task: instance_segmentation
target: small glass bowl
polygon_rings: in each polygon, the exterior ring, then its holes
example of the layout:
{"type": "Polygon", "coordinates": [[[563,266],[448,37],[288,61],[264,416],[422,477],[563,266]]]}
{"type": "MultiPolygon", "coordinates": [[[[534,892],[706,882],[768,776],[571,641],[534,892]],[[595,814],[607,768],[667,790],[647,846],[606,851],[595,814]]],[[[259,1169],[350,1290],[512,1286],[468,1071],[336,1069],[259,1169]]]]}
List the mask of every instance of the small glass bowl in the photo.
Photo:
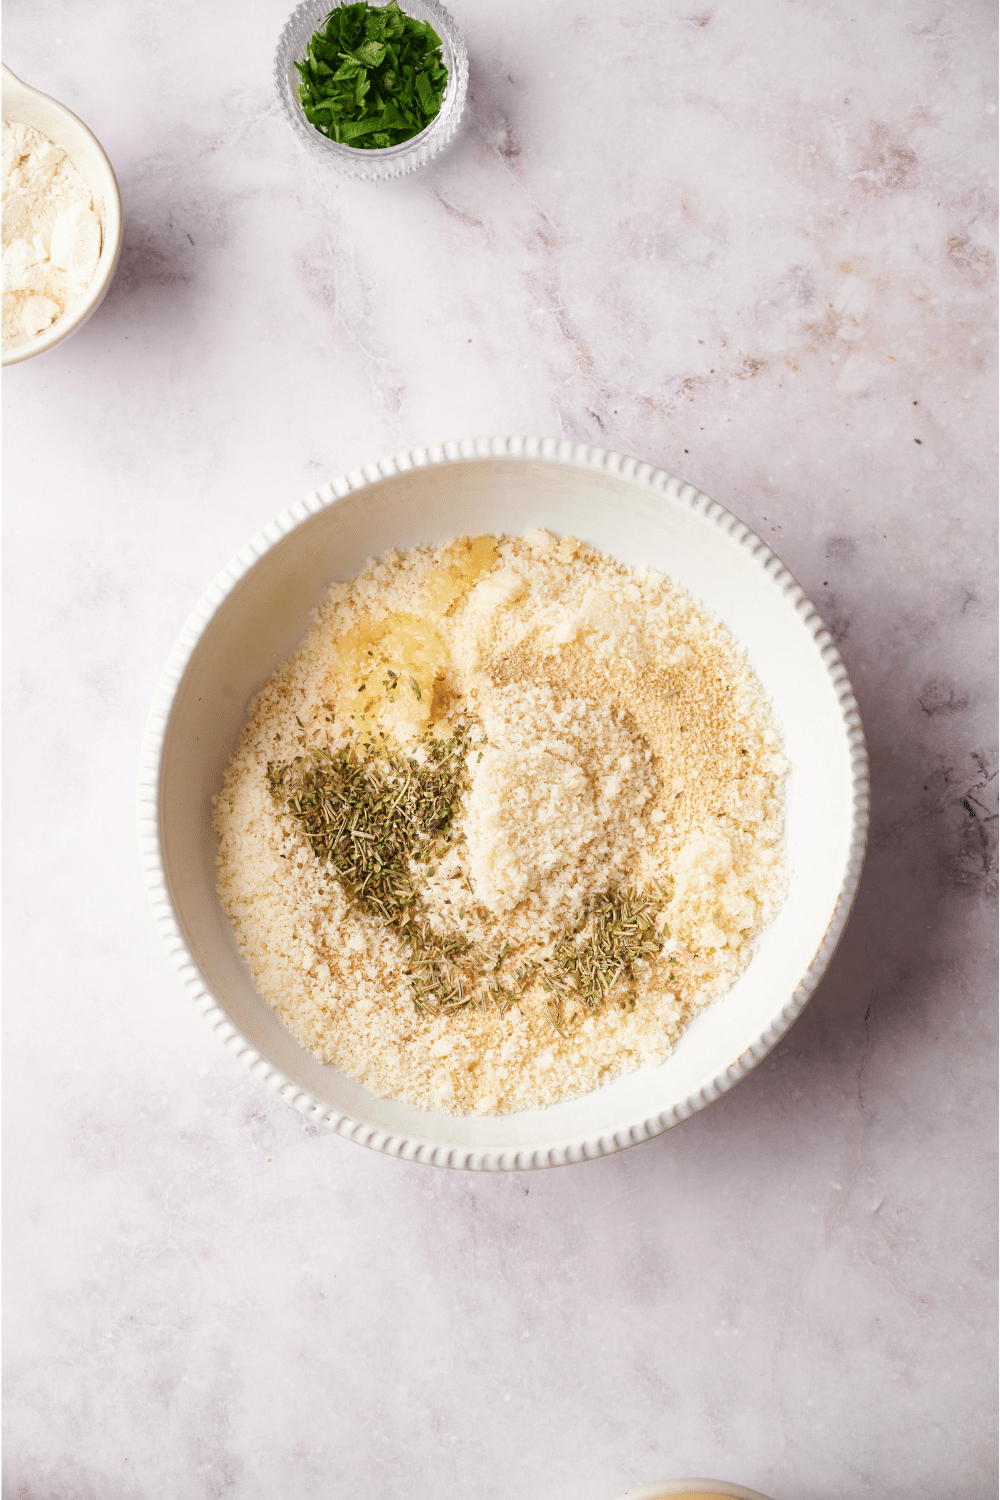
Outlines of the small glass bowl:
{"type": "Polygon", "coordinates": [[[401,176],[422,167],[439,154],[454,136],[464,108],[468,79],[468,58],[464,42],[448,10],[437,0],[402,0],[400,8],[414,19],[430,22],[442,41],[442,59],[450,75],[440,111],[424,131],[399,145],[383,148],[355,147],[335,142],[311,125],[304,115],[298,100],[299,74],[294,64],[304,58],[308,43],[334,7],[329,0],[302,0],[284,27],[275,54],[275,79],[282,110],[298,138],[309,151],[350,177],[372,181],[401,176]]]}

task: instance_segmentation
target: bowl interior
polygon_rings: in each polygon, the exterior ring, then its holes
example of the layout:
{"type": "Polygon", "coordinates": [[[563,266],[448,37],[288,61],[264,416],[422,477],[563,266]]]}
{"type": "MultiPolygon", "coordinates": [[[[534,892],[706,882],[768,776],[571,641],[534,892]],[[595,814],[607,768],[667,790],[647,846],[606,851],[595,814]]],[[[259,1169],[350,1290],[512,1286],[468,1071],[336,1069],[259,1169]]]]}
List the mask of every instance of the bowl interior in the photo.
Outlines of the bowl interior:
{"type": "Polygon", "coordinates": [[[165,736],[160,781],[160,828],[165,876],[182,932],[207,986],[243,1034],[291,1080],[327,1105],[390,1135],[443,1147],[510,1152],[617,1135],[673,1109],[690,1113],[686,1102],[708,1088],[777,1021],[816,955],[835,911],[850,853],[853,813],[852,763],[840,702],[811,628],[788,595],[741,540],[688,504],[618,474],[547,460],[507,456],[437,464],[395,474],[352,492],[312,515],[262,555],[218,606],[194,649],[177,691],[165,736]],[[717,612],[745,647],[783,726],[791,772],[787,780],[787,851],[792,874],[787,900],[741,980],[693,1022],[663,1064],[631,1074],[582,1098],[535,1111],[485,1118],[453,1117],[382,1098],[301,1050],[258,994],[237,951],[234,934],[216,896],[210,801],[237,741],[250,698],[307,632],[310,612],[332,580],[352,578],[372,554],[466,534],[524,531],[535,526],[576,535],[625,563],[657,567],[717,612]]]}
{"type": "Polygon", "coordinates": [[[99,305],[113,277],[121,248],[122,222],[121,202],[116,178],[107,156],[94,134],[72,111],[48,96],[25,84],[4,66],[2,72],[3,118],[36,128],[65,151],[88,185],[102,229],[102,249],[93,280],[81,300],[52,326],[33,338],[27,336],[12,347],[4,350],[3,363],[12,363],[41,352],[79,328],[99,305]]]}

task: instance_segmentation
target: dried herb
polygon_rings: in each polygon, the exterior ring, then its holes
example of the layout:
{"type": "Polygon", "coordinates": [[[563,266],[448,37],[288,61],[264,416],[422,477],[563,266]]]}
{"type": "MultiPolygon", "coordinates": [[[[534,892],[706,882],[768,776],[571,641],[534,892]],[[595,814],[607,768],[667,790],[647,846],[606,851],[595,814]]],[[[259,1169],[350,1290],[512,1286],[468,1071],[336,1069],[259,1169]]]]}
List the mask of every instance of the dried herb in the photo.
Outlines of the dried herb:
{"type": "MultiPolygon", "coordinates": [[[[635,982],[637,964],[654,960],[663,948],[665,937],[657,928],[655,919],[665,904],[649,892],[627,889],[605,895],[583,918],[575,931],[559,940],[546,960],[533,959],[507,976],[504,984],[499,976],[511,949],[506,941],[494,961],[479,959],[470,945],[462,938],[445,947],[425,934],[422,952],[417,944],[411,967],[416,1008],[458,1009],[477,1002],[484,1011],[491,1005],[501,1014],[536,982],[542,987],[547,1018],[559,1035],[565,1037],[563,1006],[576,1001],[568,1020],[598,1011],[620,986],[635,982]]],[[[635,993],[629,993],[624,1003],[629,1013],[635,1010],[635,993]]]]}
{"type": "Polygon", "coordinates": [[[544,988],[553,990],[562,1000],[579,1000],[587,1011],[596,1011],[620,983],[634,980],[637,963],[650,961],[661,952],[665,939],[656,926],[656,918],[664,905],[646,892],[626,889],[605,896],[583,920],[574,934],[563,938],[555,945],[542,982],[544,988]]]}
{"type": "Polygon", "coordinates": [[[441,39],[430,24],[403,14],[395,0],[380,8],[361,2],[333,9],[309,42],[304,60],[295,64],[302,78],[298,93],[305,117],[313,126],[334,141],[360,148],[384,148],[402,143],[423,131],[438,116],[449,77],[442,58],[441,39]]]}
{"type": "Polygon", "coordinates": [[[443,739],[428,733],[421,741],[422,757],[411,757],[375,739],[335,752],[320,748],[287,764],[267,767],[270,789],[292,815],[313,852],[360,905],[394,927],[406,926],[417,892],[410,864],[428,862],[436,844],[446,839],[466,781],[465,758],[469,745],[469,734],[461,725],[457,733],[443,739]]]}
{"type": "Polygon", "coordinates": [[[530,986],[541,983],[549,1021],[563,1037],[562,1003],[578,1001],[584,1012],[596,1012],[620,984],[634,981],[637,963],[657,957],[665,942],[655,923],[664,903],[647,892],[627,889],[607,894],[584,915],[574,932],[558,940],[547,960],[530,959],[526,967],[504,972],[511,950],[506,941],[497,955],[480,955],[464,936],[437,936],[420,917],[418,898],[424,879],[421,869],[446,850],[452,836],[451,825],[468,782],[469,731],[460,724],[455,733],[442,739],[429,732],[419,743],[420,754],[408,755],[376,736],[333,752],[320,747],[285,764],[268,764],[270,791],[295,821],[314,855],[362,908],[396,930],[409,949],[407,967],[416,1009],[449,1012],[474,1004],[503,1013],[530,986]]]}
{"type": "Polygon", "coordinates": [[[319,748],[284,765],[268,764],[269,789],[295,820],[314,854],[362,908],[396,929],[411,951],[408,968],[417,1008],[455,1009],[486,998],[476,993],[476,983],[488,975],[475,961],[465,938],[441,939],[416,919],[415,905],[422,878],[413,870],[444,852],[451,839],[451,825],[467,781],[466,758],[470,742],[468,730],[460,724],[455,733],[442,739],[429,732],[419,743],[421,754],[409,756],[374,737],[334,752],[319,748]]]}

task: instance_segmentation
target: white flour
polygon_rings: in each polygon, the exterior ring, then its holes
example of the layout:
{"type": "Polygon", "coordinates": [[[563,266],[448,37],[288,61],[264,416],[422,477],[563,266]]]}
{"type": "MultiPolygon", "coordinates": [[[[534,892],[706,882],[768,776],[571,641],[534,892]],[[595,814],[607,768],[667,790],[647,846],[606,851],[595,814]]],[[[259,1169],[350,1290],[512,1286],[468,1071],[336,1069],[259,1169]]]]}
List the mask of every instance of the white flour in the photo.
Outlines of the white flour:
{"type": "Polygon", "coordinates": [[[94,277],[101,249],[101,227],[88,185],[62,149],[37,130],[26,125],[3,120],[2,305],[2,346],[14,346],[46,329],[78,301],[94,277]]]}

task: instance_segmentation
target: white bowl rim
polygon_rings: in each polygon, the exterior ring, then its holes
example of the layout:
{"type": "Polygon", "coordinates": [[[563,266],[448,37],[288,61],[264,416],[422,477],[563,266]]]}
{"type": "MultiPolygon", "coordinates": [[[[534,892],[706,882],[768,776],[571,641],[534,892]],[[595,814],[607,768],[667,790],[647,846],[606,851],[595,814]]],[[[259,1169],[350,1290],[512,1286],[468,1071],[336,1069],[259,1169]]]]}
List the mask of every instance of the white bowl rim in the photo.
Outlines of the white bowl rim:
{"type": "Polygon", "coordinates": [[[727,1092],[772,1050],[802,1011],[819,984],[845,930],[860,882],[870,819],[869,763],[859,709],[844,663],[818,612],[787,568],[761,538],[723,506],[664,471],[617,452],[553,438],[512,436],[458,440],[402,451],[341,475],[292,505],[250,539],[213,581],[189,616],[167,660],[151,704],[141,748],[137,808],[140,861],[157,926],[180,977],[205,1022],[253,1075],[313,1123],[375,1150],[410,1161],[473,1170],[523,1170],[568,1164],[614,1153],[664,1132],[727,1092]],[[772,1021],[739,1058],[691,1097],[611,1135],[498,1150],[449,1145],[387,1133],[323,1102],[286,1076],[240,1031],[209,990],[183,936],[161,857],[159,806],[161,768],[171,712],[193,651],[227,596],[264,555],[314,515],[348,495],[413,469],[496,457],[547,461],[604,471],[648,487],[660,497],[682,503],[727,532],[767,574],[792,605],[812,637],[831,680],[841,715],[850,760],[852,812],[848,852],[833,914],[813,960],[772,1021]]]}
{"type": "MultiPolygon", "coordinates": [[[[120,190],[111,162],[96,136],[86,123],[63,103],[26,83],[3,63],[2,72],[5,119],[8,96],[23,93],[41,101],[87,139],[93,150],[103,181],[104,216],[102,222],[102,248],[97,270],[85,294],[73,308],[32,339],[2,351],[2,367],[23,362],[45,352],[77,331],[94,313],[109,289],[119,261],[122,242],[123,218],[120,190]]],[[[61,140],[55,143],[72,154],[72,146],[61,140]]]]}

